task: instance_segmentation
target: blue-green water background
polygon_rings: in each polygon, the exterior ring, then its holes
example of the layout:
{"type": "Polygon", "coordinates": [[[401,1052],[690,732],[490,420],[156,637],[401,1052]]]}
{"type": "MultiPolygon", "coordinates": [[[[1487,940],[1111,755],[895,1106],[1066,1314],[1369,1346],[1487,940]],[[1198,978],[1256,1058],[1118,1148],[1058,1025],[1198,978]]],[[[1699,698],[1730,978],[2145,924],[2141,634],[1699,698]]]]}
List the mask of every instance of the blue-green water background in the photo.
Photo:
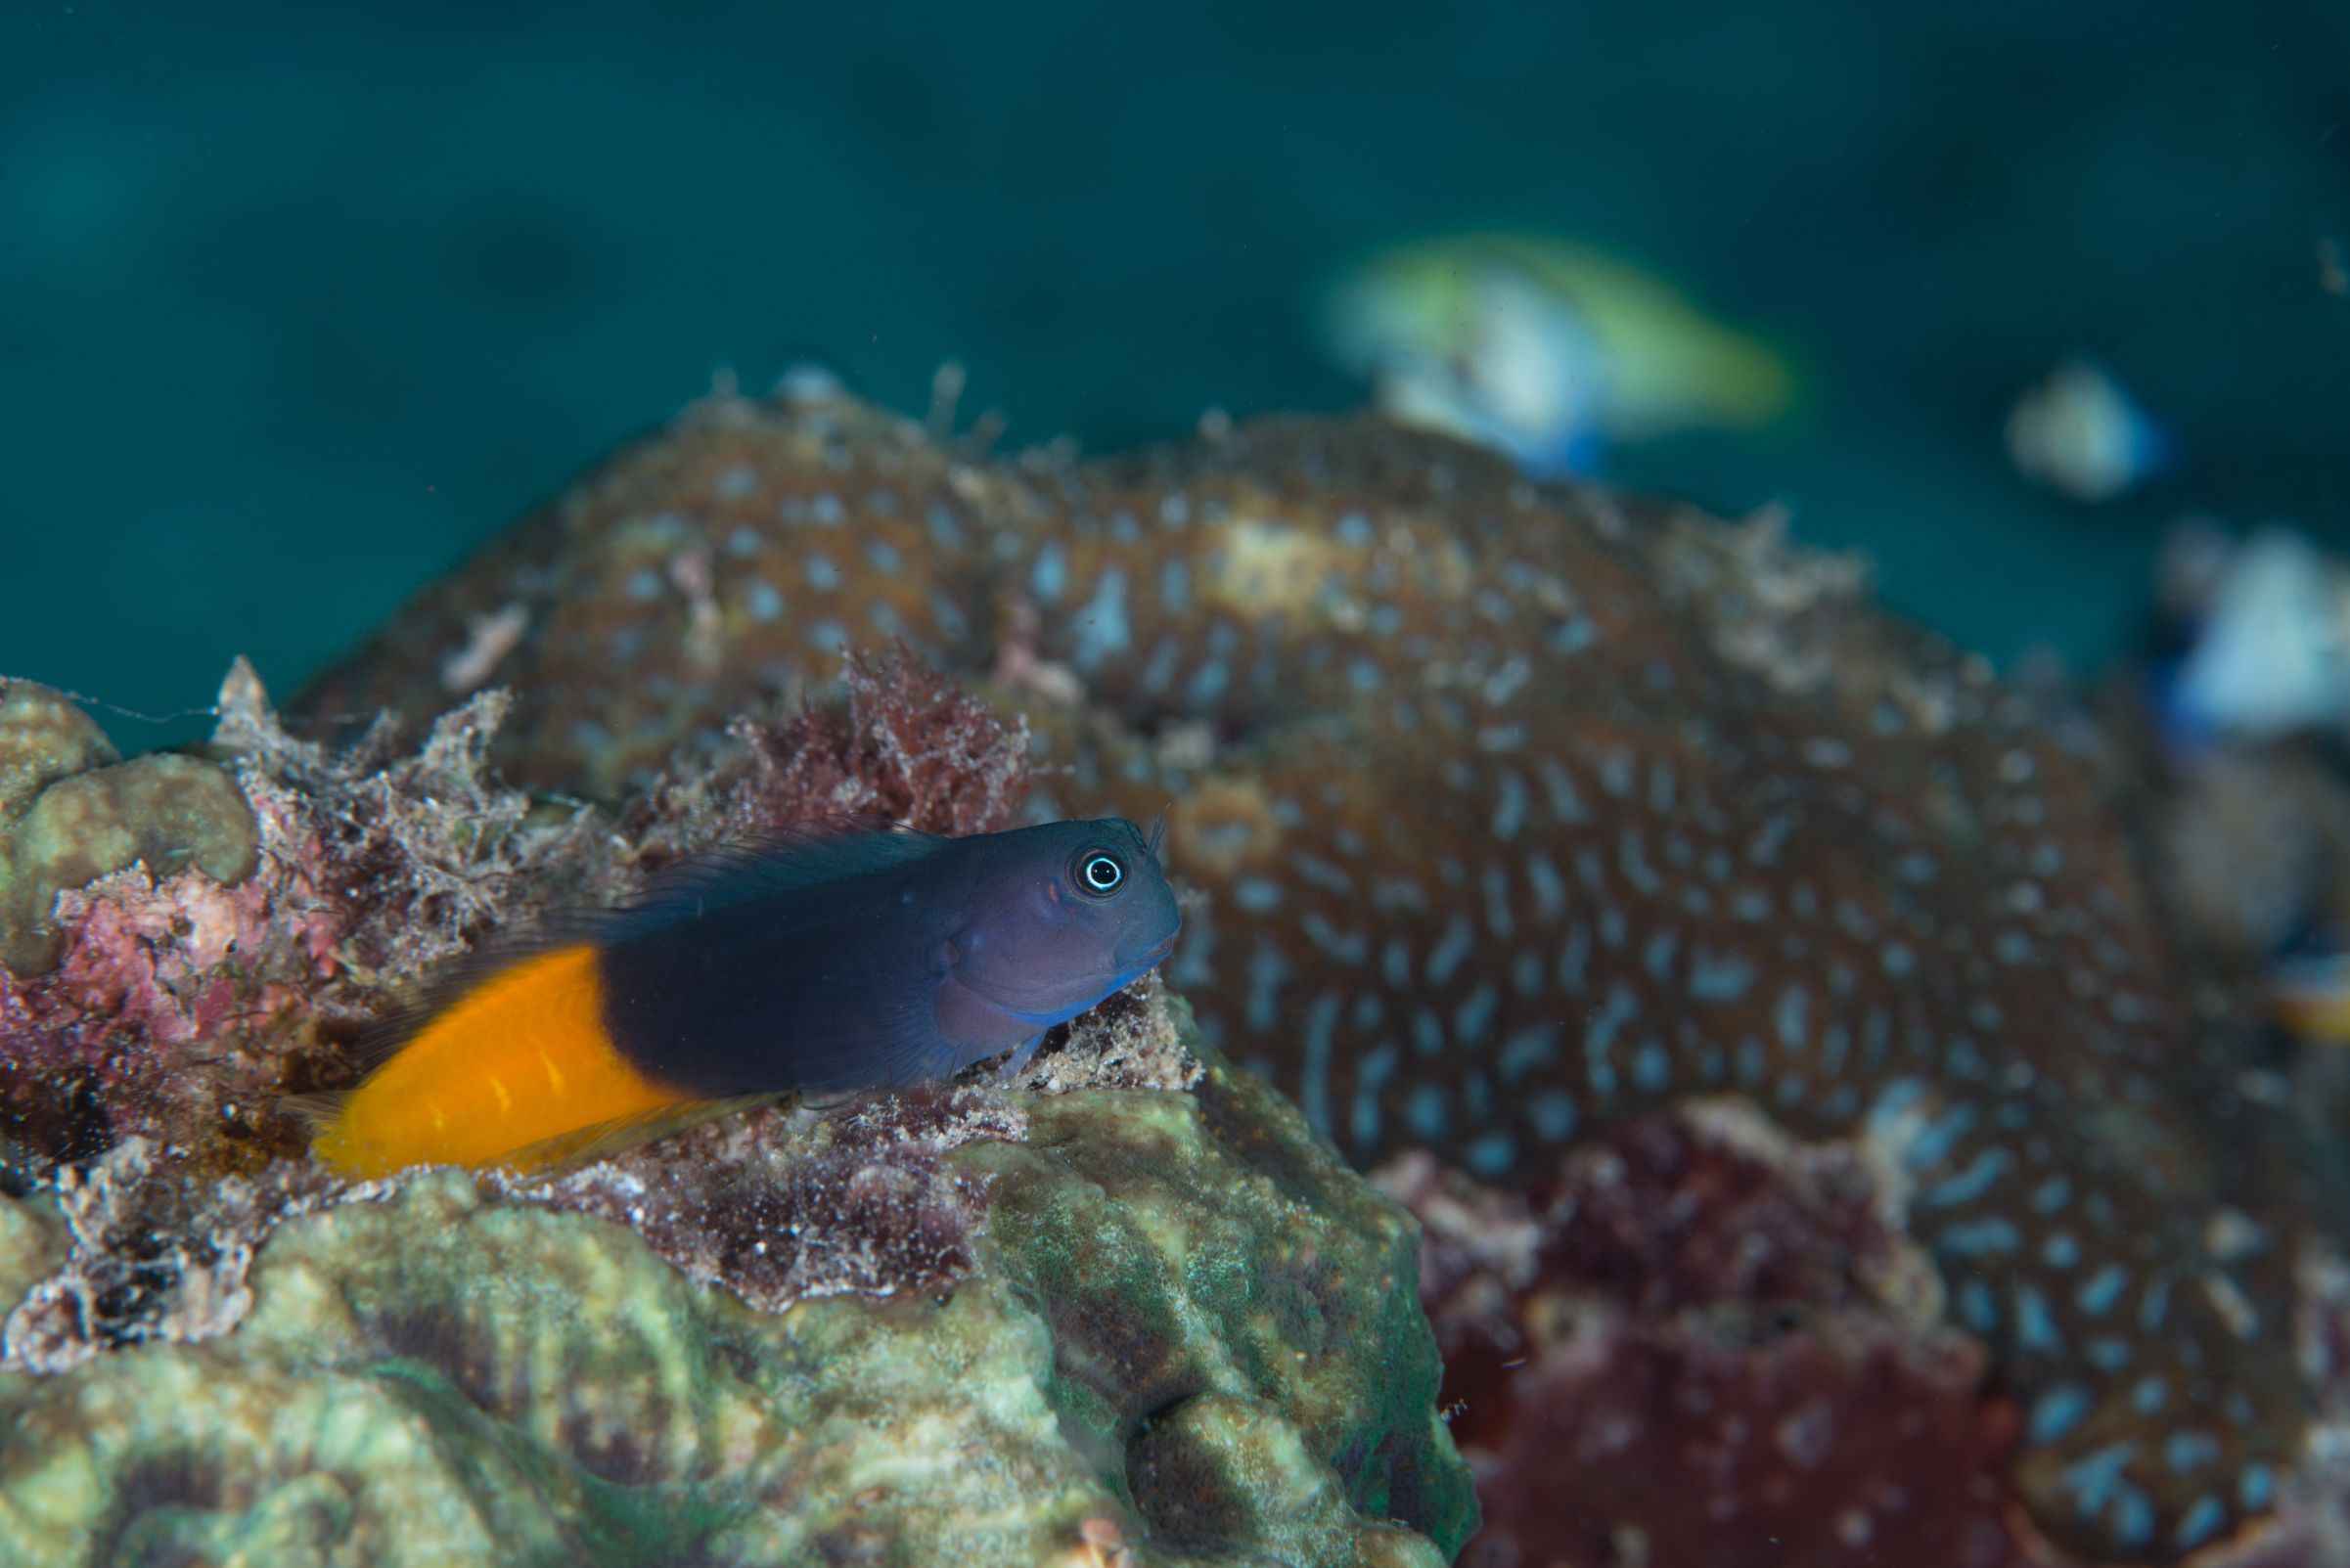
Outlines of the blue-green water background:
{"type": "Polygon", "coordinates": [[[1385,240],[1490,224],[1549,231],[1614,247],[1796,349],[1813,395],[1800,425],[1776,436],[1687,438],[1626,455],[1620,476],[1734,511],[1785,499],[1806,538],[1871,549],[1890,600],[2003,658],[2040,642],[2094,663],[2129,641],[2160,526],[2187,511],[2350,533],[2350,301],[2321,289],[2318,246],[2350,230],[2350,5],[2313,3],[1887,6],[1854,0],[1519,6],[852,7],[400,3],[294,6],[0,0],[0,667],[153,712],[203,704],[237,650],[281,689],[613,442],[661,419],[730,366],[750,385],[811,350],[880,400],[919,411],[939,360],[971,367],[966,410],[1000,405],[1017,441],[1069,431],[1095,452],[1188,430],[1203,409],[1343,408],[1356,393],[1316,352],[1306,304],[1324,267],[1385,240]],[[2011,397],[2067,351],[2098,352],[2185,441],[2181,470],[2129,503],[2090,510],[2030,489],[2006,467],[1998,427],[2011,397]]]}

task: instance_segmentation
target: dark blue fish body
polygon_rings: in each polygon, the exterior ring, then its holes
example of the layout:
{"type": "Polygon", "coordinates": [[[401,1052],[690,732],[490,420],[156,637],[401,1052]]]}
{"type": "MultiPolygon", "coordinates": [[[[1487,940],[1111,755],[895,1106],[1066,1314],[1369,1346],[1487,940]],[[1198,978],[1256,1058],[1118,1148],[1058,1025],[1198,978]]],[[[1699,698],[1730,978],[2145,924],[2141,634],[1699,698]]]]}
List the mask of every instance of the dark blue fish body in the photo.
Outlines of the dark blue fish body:
{"type": "Polygon", "coordinates": [[[1047,1030],[1094,1006],[1167,958],[1181,918],[1149,836],[1127,820],[1053,824],[960,839],[898,831],[795,830],[694,863],[657,884],[650,898],[616,918],[597,941],[605,1022],[613,1047],[640,1074],[688,1095],[714,1099],[789,1091],[825,1095],[946,1076],[986,1058],[1015,1052],[1008,1072],[1025,1061],[1047,1030]]]}

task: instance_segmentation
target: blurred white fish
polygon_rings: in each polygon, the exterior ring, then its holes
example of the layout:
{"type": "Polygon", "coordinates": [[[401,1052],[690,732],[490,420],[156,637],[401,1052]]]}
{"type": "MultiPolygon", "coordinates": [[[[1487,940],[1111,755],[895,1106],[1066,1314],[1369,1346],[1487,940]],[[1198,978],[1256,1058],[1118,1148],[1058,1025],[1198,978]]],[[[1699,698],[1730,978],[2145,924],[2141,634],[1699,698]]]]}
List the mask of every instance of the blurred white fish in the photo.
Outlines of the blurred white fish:
{"type": "Polygon", "coordinates": [[[1785,412],[1794,398],[1794,378],[1776,351],[1704,316],[1666,282],[1600,251],[1536,235],[1477,234],[1401,246],[1345,270],[1329,286],[1319,305],[1324,341],[1338,363],[1370,383],[1377,405],[1391,418],[1501,450],[1535,472],[1587,471],[1606,446],[1695,427],[1758,427],[1785,412]]]}
{"type": "Polygon", "coordinates": [[[2167,707],[2174,727],[2186,736],[2219,736],[2259,740],[2296,732],[2337,729],[2350,723],[2350,571],[2295,531],[2273,527],[2256,533],[2231,549],[2212,573],[2201,603],[2192,613],[2189,645],[2170,683],[2167,707]]]}
{"type": "Polygon", "coordinates": [[[2350,259],[2346,259],[2345,246],[2338,236],[2322,236],[2316,243],[2316,254],[2320,287],[2327,294],[2337,297],[2350,296],[2350,259]]]}
{"type": "Polygon", "coordinates": [[[2016,401],[2005,425],[2005,439],[2011,461],[2023,475],[2081,502],[2098,503],[2116,499],[2170,464],[2174,454],[2171,439],[2110,374],[2093,360],[2077,356],[2058,363],[2044,382],[2027,390],[2016,401]]]}

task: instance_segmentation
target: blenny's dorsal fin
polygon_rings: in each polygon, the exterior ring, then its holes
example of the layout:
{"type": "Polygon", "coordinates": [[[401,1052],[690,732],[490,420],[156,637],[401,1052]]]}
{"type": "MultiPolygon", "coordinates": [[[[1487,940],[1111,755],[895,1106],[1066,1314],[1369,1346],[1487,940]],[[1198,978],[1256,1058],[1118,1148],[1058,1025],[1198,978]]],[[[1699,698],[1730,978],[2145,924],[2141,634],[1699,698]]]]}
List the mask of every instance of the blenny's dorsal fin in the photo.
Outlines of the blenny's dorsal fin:
{"type": "Polygon", "coordinates": [[[722,844],[691,856],[655,874],[636,897],[610,914],[623,925],[637,928],[668,918],[736,906],[782,893],[803,891],[925,859],[949,840],[902,827],[883,815],[867,814],[806,819],[722,844]]]}

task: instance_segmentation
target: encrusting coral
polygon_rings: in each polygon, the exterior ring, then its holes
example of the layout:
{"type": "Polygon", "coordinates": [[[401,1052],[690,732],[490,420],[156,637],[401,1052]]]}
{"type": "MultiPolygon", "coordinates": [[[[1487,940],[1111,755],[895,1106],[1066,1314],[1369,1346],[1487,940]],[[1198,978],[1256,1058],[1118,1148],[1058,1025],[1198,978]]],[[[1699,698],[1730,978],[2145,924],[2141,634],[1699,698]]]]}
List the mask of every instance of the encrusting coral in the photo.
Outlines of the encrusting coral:
{"type": "Polygon", "coordinates": [[[845,398],[716,396],[611,460],[417,600],[303,699],[317,713],[435,707],[479,626],[501,626],[493,674],[521,694],[501,757],[534,784],[618,799],[735,713],[827,683],[839,646],[894,638],[1027,716],[1047,810],[1147,817],[1170,803],[1169,867],[1198,895],[1169,976],[1220,1049],[1267,1071],[1363,1166],[1421,1149],[1471,1179],[1547,1202],[1578,1139],[1697,1097],[1738,1096],[1795,1139],[1834,1144],[1896,1129],[1907,1226],[1941,1273],[1952,1324],[1986,1348],[1985,1389],[2023,1412],[2006,1477],[2056,1543],[2090,1559],[2161,1560],[2255,1541],[2311,1449],[2336,1363],[2299,1358],[2284,1326],[2327,1308],[2313,1287],[2339,1255],[2339,1194],[2278,1096],[2251,1008],[2184,951],[2110,798],[2122,758],[2093,722],[1876,610],[1853,562],[1789,547],[1774,518],[1735,526],[1585,487],[1534,485],[1488,456],[1369,423],[1275,419],[1132,458],[1084,466],[1052,451],[996,461],[845,398]]]}
{"type": "MultiPolygon", "coordinates": [[[[0,1561],[68,1565],[221,1558],[434,1563],[1189,1562],[1244,1552],[1294,1563],[1440,1563],[1473,1529],[1476,1508],[1434,1406],[1439,1363],[1416,1294],[1415,1227],[1341,1164],[1276,1095],[1200,1045],[1184,1007],[1149,978],[1076,1020],[1009,1086],[984,1077],[826,1110],[775,1105],[539,1181],[440,1172],[350,1186],[312,1163],[279,1098],[350,1083],[356,1031],[479,937],[562,908],[610,903],[665,862],[750,828],[824,812],[878,810],[936,830],[1003,827],[1028,787],[1025,732],[902,656],[850,660],[841,703],[739,723],[696,747],[621,817],[511,789],[484,763],[508,697],[478,692],[409,746],[387,722],[339,748],[288,736],[249,668],[232,672],[205,757],[249,818],[255,846],[238,876],[137,862],[57,897],[58,963],[0,984],[0,1561]]],[[[46,796],[112,758],[88,746],[63,781],[18,772],[46,796]]]]}
{"type": "MultiPolygon", "coordinates": [[[[348,1560],[391,1564],[1087,1563],[1088,1542],[1128,1542],[1151,1564],[1254,1560],[1434,1568],[1473,1524],[1473,1503],[1432,1409],[1438,1364],[1413,1293],[1415,1228],[1354,1179],[1263,1085],[1213,1064],[1193,1093],[1091,1089],[1025,1101],[1019,1138],[1005,1139],[1007,1107],[945,1098],[767,1141],[734,1130],[787,1177],[730,1216],[715,1290],[667,1264],[675,1159],[636,1167],[638,1215],[604,1221],[629,1176],[607,1168],[549,1190],[511,1190],[451,1172],[426,1176],[282,1220],[249,1267],[238,1326],[197,1343],[96,1358],[61,1376],[0,1372],[0,1535],[12,1563],[348,1560]],[[789,1281],[790,1311],[760,1294],[789,1281]]],[[[18,1205],[0,1201],[0,1244],[18,1205]]]]}
{"type": "Polygon", "coordinates": [[[13,680],[0,685],[0,820],[18,819],[49,784],[120,761],[120,755],[100,727],[64,694],[32,682],[13,680]]]}
{"type": "Polygon", "coordinates": [[[52,919],[58,895],[138,863],[160,874],[192,866],[216,882],[239,882],[252,871],[257,842],[252,813],[226,773],[208,763],[181,755],[157,755],[122,761],[101,730],[63,694],[32,682],[0,680],[0,964],[25,975],[54,967],[66,942],[66,924],[52,919]]]}

